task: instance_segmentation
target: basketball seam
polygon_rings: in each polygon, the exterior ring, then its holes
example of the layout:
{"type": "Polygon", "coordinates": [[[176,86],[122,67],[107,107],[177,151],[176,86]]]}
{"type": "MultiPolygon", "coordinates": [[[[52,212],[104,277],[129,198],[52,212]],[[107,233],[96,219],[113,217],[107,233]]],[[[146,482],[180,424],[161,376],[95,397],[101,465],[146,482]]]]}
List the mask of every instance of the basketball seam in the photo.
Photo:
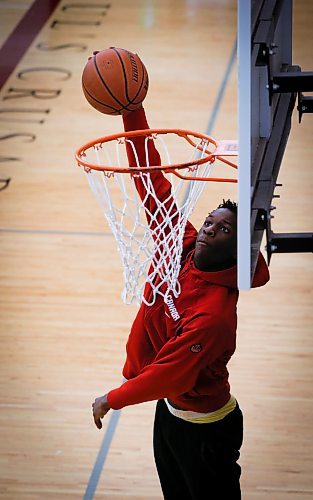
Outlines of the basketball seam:
{"type": "Polygon", "coordinates": [[[140,59],[139,60],[141,64],[142,70],[142,78],[139,90],[137,92],[132,102],[132,104],[138,104],[135,101],[135,100],[138,96],[141,91],[144,84],[145,78],[145,74],[146,72],[145,67],[140,59]]]}
{"type": "Polygon", "coordinates": [[[130,98],[128,92],[128,81],[124,64],[120,54],[116,48],[112,48],[116,53],[121,63],[124,76],[125,88],[126,97],[128,101],[128,104],[122,108],[131,111],[128,108],[129,105],[138,104],[135,100],[137,98],[141,91],[144,83],[146,70],[140,58],[137,56],[141,64],[142,70],[142,79],[140,85],[140,87],[135,96],[131,99],[130,98]]]}
{"type": "Polygon", "coordinates": [[[94,65],[100,79],[106,89],[111,96],[120,106],[124,107],[124,106],[114,95],[103,79],[98,67],[96,59],[97,55],[96,54],[93,58],[94,65]]]}
{"type": "Polygon", "coordinates": [[[83,88],[87,95],[97,103],[105,107],[113,110],[111,113],[106,111],[106,114],[121,113],[123,110],[134,111],[128,107],[130,106],[139,104],[143,101],[137,102],[136,103],[136,99],[142,90],[147,72],[140,58],[137,56],[142,68],[142,76],[140,86],[135,95],[131,100],[128,93],[128,83],[126,71],[123,60],[118,50],[114,47],[111,47],[116,54],[121,64],[124,77],[125,91],[127,101],[128,101],[126,105],[121,102],[111,91],[109,87],[105,82],[100,72],[96,58],[97,54],[93,55],[93,63],[96,71],[100,80],[109,94],[116,102],[121,108],[116,108],[105,103],[101,101],[96,98],[88,91],[86,87],[83,82],[83,88]]]}
{"type": "Polygon", "coordinates": [[[84,91],[88,94],[89,97],[99,104],[106,107],[111,109],[115,111],[115,112],[119,112],[119,109],[117,108],[115,108],[97,99],[89,92],[84,83],[83,81],[82,83],[84,91]]]}
{"type": "Polygon", "coordinates": [[[116,53],[121,64],[124,77],[125,92],[127,100],[128,100],[128,106],[130,103],[130,99],[128,93],[128,81],[127,79],[125,67],[123,61],[119,52],[116,48],[113,48],[114,52],[116,53]]]}

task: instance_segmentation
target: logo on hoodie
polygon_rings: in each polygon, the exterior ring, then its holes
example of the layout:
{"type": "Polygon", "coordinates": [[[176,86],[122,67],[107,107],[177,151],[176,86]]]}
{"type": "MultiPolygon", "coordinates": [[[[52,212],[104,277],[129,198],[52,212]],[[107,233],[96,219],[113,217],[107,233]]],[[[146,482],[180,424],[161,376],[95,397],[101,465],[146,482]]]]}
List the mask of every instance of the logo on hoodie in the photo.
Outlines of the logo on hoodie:
{"type": "Polygon", "coordinates": [[[199,353],[202,349],[202,345],[200,344],[195,344],[190,347],[191,352],[195,353],[199,353]]]}
{"type": "Polygon", "coordinates": [[[169,312],[173,320],[176,321],[181,318],[177,310],[172,297],[173,296],[169,295],[164,299],[168,307],[169,312]]]}

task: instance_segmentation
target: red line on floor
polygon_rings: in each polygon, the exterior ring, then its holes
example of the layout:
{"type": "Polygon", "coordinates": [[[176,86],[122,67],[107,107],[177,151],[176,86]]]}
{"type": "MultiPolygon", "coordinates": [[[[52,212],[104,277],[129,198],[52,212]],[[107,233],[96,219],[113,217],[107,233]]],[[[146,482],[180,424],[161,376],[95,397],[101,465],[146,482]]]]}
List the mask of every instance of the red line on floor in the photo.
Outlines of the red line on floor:
{"type": "Polygon", "coordinates": [[[60,0],[35,0],[16,27],[8,37],[0,49],[0,89],[1,89],[29,47],[32,42],[56,7],[59,4],[60,0]]]}

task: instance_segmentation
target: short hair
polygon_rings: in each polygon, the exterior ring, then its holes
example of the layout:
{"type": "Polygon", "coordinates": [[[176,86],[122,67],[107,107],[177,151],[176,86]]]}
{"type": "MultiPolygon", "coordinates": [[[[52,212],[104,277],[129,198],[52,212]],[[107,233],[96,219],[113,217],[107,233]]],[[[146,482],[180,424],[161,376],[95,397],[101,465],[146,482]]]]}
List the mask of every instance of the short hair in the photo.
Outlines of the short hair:
{"type": "Polygon", "coordinates": [[[221,208],[225,208],[229,210],[235,214],[237,217],[237,210],[238,206],[236,202],[232,201],[229,199],[225,200],[224,198],[222,202],[222,203],[219,204],[217,208],[217,209],[221,208]]]}

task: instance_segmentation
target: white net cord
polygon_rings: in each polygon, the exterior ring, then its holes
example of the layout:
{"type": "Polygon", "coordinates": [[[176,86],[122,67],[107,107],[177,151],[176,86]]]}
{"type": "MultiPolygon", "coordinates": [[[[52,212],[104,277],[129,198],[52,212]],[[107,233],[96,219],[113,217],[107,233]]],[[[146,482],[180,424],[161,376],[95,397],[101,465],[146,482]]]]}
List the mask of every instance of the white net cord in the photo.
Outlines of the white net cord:
{"type": "MultiPolygon", "coordinates": [[[[161,295],[166,300],[169,293],[176,298],[180,292],[179,275],[183,245],[183,239],[186,223],[205,185],[204,181],[189,182],[170,174],[170,179],[172,186],[169,196],[164,200],[160,200],[152,182],[152,176],[149,172],[137,171],[134,167],[134,173],[108,173],[85,168],[89,185],[97,198],[117,243],[118,250],[122,260],[123,268],[124,286],[121,299],[126,303],[139,303],[143,301],[148,305],[154,304],[157,296],[161,295]],[[136,178],[144,187],[145,197],[141,200],[132,177],[136,178]],[[150,196],[154,201],[153,213],[149,210],[147,201],[150,196]],[[148,283],[151,291],[143,294],[148,283]]],[[[119,139],[109,154],[106,150],[106,144],[94,146],[94,154],[98,165],[108,164],[108,161],[119,167],[125,166],[125,142],[127,141],[132,149],[138,167],[139,161],[134,143],[129,139],[119,139]]],[[[167,164],[171,164],[169,150],[162,136],[153,136],[154,143],[158,142],[158,149],[166,158],[167,164]]],[[[200,141],[193,149],[193,158],[203,156],[207,145],[200,141]]],[[[213,165],[209,162],[201,166],[201,176],[208,176],[213,165]]],[[[148,141],[153,139],[148,135],[145,139],[146,166],[149,166],[148,141]]],[[[193,175],[199,175],[196,170],[193,175]]]]}

